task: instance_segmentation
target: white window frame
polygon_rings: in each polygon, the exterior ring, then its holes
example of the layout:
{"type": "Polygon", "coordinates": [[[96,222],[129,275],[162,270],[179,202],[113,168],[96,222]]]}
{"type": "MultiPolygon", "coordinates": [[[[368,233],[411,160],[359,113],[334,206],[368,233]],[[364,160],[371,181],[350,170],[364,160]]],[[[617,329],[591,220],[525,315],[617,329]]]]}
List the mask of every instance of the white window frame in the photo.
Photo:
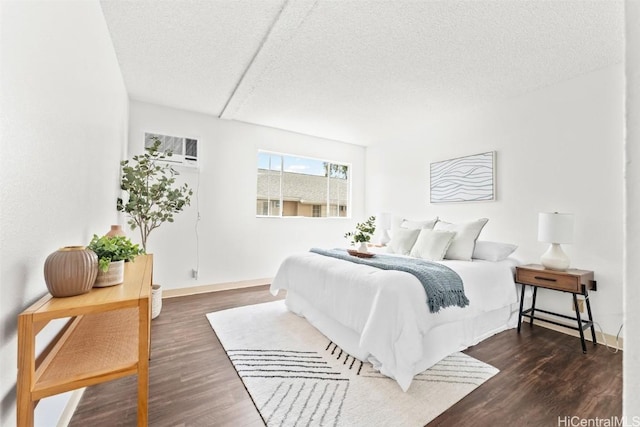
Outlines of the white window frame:
{"type": "MultiPolygon", "coordinates": [[[[256,218],[283,218],[294,219],[298,218],[321,219],[351,219],[352,207],[352,164],[348,162],[325,159],[303,155],[273,151],[269,150],[258,149],[256,158],[259,158],[260,154],[265,154],[279,156],[281,157],[280,166],[280,182],[279,197],[280,215],[261,215],[256,213],[256,218]],[[287,216],[283,215],[284,208],[283,191],[283,182],[282,177],[284,172],[284,156],[289,157],[300,158],[345,166],[348,168],[347,176],[348,186],[348,190],[346,212],[346,216],[339,216],[341,210],[339,206],[337,209],[337,216],[326,216],[322,217],[304,216],[287,216]]],[[[328,215],[330,211],[330,193],[329,189],[330,181],[330,176],[327,176],[327,189],[326,210],[328,215]]],[[[258,169],[256,166],[256,183],[258,179],[258,169]]],[[[269,210],[271,210],[271,201],[274,200],[269,198],[269,210]]],[[[269,163],[269,171],[271,166],[269,163]]]]}

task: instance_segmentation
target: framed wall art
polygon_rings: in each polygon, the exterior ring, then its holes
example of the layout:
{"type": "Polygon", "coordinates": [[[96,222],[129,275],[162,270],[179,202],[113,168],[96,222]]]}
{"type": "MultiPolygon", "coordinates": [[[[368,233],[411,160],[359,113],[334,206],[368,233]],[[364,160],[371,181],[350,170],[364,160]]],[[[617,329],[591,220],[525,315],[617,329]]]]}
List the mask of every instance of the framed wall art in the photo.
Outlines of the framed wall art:
{"type": "Polygon", "coordinates": [[[445,203],[479,201],[496,201],[495,180],[495,169],[496,151],[487,152],[431,163],[430,168],[430,203],[445,203]]]}

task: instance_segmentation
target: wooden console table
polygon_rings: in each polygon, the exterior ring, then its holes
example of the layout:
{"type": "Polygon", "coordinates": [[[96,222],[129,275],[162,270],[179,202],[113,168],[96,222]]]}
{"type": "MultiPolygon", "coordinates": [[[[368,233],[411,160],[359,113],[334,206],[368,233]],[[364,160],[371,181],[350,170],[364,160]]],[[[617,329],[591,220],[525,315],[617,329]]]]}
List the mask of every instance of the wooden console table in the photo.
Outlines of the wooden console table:
{"type": "Polygon", "coordinates": [[[138,376],[138,394],[137,417],[139,426],[146,426],[148,415],[148,378],[150,342],[150,300],[153,260],[152,255],[143,255],[125,265],[125,280],[123,284],[104,288],[95,288],[86,294],[64,298],[55,298],[48,294],[21,313],[18,317],[17,423],[20,427],[33,426],[35,406],[40,399],[57,394],[134,374],[138,376]],[[62,330],[39,356],[35,356],[35,337],[52,319],[71,318],[62,330]]]}

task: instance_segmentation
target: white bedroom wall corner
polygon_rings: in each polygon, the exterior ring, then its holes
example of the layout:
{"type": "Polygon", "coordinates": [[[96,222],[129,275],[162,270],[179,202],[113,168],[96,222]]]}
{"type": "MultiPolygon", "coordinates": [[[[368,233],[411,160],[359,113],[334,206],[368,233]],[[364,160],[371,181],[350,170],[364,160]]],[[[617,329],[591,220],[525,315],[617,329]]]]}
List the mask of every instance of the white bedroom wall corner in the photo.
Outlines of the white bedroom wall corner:
{"type": "MultiPolygon", "coordinates": [[[[0,201],[0,275],[2,279],[0,290],[0,307],[2,330],[0,343],[0,425],[9,427],[15,425],[17,333],[17,314],[46,292],[42,274],[42,266],[47,255],[63,245],[87,244],[92,233],[103,233],[116,218],[114,203],[117,193],[119,169],[127,134],[128,96],[98,1],[74,2],[44,2],[0,2],[1,59],[0,134],[0,201]]],[[[36,425],[52,425],[64,409],[66,397],[59,398],[42,399],[36,411],[36,425]]],[[[43,346],[56,332],[57,328],[46,328],[38,337],[43,346]]]]}
{"type": "Polygon", "coordinates": [[[623,414],[631,422],[633,417],[640,421],[640,342],[637,338],[637,332],[640,328],[640,312],[637,307],[640,302],[640,216],[640,47],[640,2],[629,0],[625,2],[626,38],[626,119],[625,172],[625,234],[624,291],[625,303],[624,334],[626,341],[623,356],[623,414]]]}

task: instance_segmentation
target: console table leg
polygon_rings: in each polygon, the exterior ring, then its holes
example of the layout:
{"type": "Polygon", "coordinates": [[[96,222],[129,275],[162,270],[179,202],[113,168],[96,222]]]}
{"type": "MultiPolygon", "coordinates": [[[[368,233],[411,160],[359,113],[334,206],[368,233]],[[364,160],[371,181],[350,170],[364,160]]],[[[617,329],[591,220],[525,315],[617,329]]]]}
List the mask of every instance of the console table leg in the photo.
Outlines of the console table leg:
{"type": "Polygon", "coordinates": [[[21,427],[30,427],[34,425],[34,417],[35,403],[31,397],[31,393],[35,379],[35,336],[37,332],[34,329],[32,316],[28,315],[18,315],[18,356],[17,397],[17,425],[21,427]]]}
{"type": "Polygon", "coordinates": [[[148,400],[149,378],[149,346],[150,342],[149,335],[149,326],[150,322],[149,309],[149,298],[144,298],[139,301],[138,315],[139,317],[139,337],[138,381],[138,401],[137,410],[138,426],[142,426],[146,427],[148,424],[148,400]]]}

